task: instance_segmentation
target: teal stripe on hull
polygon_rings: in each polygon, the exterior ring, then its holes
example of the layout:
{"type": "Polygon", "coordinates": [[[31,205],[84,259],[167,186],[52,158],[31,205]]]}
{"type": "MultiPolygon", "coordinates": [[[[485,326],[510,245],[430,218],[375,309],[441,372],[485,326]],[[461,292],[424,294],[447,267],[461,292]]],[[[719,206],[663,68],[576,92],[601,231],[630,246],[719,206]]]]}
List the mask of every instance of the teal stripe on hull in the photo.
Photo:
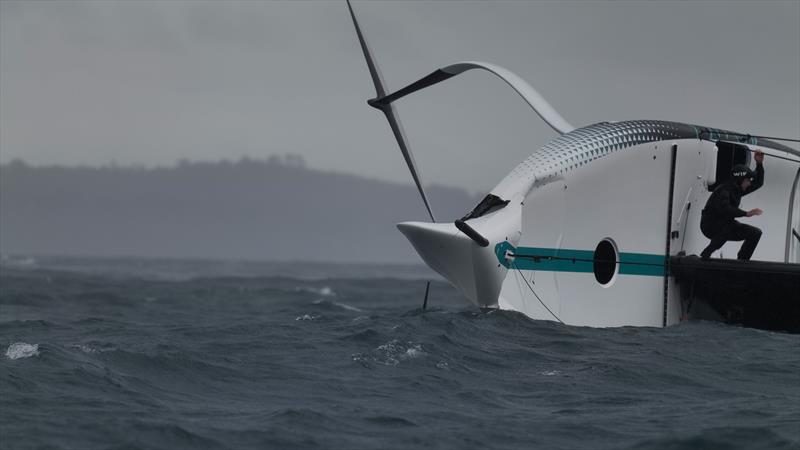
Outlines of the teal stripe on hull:
{"type": "MultiPolygon", "coordinates": [[[[594,251],[585,250],[521,247],[516,248],[508,242],[501,242],[494,247],[499,262],[507,268],[511,267],[505,256],[507,250],[516,255],[514,266],[521,270],[531,270],[561,272],[594,273],[594,251]]],[[[666,272],[666,258],[662,255],[638,253],[620,253],[619,274],[645,276],[664,276],[666,272]]]]}
{"type": "Polygon", "coordinates": [[[663,255],[659,255],[636,253],[620,253],[620,268],[619,273],[629,275],[659,276],[662,277],[666,274],[666,259],[663,255]]]}

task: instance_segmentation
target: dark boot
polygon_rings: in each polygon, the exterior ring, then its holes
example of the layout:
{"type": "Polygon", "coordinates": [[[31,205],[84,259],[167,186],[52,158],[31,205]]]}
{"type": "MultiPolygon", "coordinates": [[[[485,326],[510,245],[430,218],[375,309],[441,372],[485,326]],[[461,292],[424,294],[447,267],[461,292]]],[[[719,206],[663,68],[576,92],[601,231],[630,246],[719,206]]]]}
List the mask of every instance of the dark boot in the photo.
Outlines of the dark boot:
{"type": "Polygon", "coordinates": [[[741,224],[738,231],[740,231],[745,240],[739,251],[737,256],[739,260],[750,260],[762,235],[762,231],[755,227],[748,225],[741,224]]]}
{"type": "Polygon", "coordinates": [[[702,260],[708,260],[713,252],[719,249],[725,244],[726,240],[718,238],[713,238],[707,247],[702,251],[700,255],[702,260]]]}

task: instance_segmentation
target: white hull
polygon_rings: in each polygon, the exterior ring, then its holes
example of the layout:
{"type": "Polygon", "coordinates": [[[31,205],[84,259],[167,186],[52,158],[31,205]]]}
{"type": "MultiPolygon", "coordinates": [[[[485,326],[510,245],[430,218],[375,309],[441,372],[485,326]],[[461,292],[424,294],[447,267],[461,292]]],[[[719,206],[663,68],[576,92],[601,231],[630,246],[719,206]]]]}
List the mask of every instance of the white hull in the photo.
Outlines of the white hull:
{"type": "MultiPolygon", "coordinates": [[[[699,127],[661,122],[637,121],[594,125],[565,134],[529,157],[490,193],[512,201],[508,206],[469,221],[474,229],[490,239],[496,263],[506,268],[499,297],[466,296],[478,306],[515,310],[535,319],[562,321],[567,324],[599,327],[622,326],[666,326],[680,322],[682,314],[680,290],[667,265],[669,258],[683,252],[697,255],[709,242],[700,231],[700,213],[716,179],[719,150],[716,141],[680,136],[670,139],[670,127],[703,130],[699,127]],[[602,241],[610,242],[615,262],[610,277],[598,280],[596,262],[609,259],[595,252],[602,241]],[[516,201],[522,209],[521,220],[517,223],[490,220],[505,214],[516,201]],[[625,136],[645,131],[645,137],[625,136]],[[495,228],[503,227],[499,240],[495,228]],[[518,225],[518,233],[509,230],[518,225]]],[[[786,228],[800,230],[800,209],[797,205],[796,165],[769,156],[795,156],[781,147],[723,142],[721,146],[736,146],[738,152],[749,160],[751,152],[757,149],[766,152],[766,183],[761,189],[743,199],[743,208],[764,208],[764,216],[743,220],[765,231],[753,259],[767,261],[800,263],[797,240],[786,228]]],[[[714,256],[734,257],[741,242],[730,242],[714,256]]],[[[465,236],[459,235],[466,245],[479,248],[465,236]]],[[[451,264],[471,264],[460,257],[451,264]]],[[[452,284],[464,291],[460,280],[452,284]]],[[[483,275],[476,271],[473,276],[479,280],[483,275]]]]}

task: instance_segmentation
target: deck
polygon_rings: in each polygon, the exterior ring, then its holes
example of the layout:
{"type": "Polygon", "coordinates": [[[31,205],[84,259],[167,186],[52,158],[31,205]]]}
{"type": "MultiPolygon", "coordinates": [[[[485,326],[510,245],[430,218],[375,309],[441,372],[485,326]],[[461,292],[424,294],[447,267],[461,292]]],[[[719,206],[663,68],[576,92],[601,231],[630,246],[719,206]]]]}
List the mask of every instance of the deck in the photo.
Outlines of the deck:
{"type": "Polygon", "coordinates": [[[670,258],[670,272],[680,286],[684,317],[691,319],[708,319],[762,329],[800,333],[800,264],[758,261],[745,261],[721,259],[703,260],[696,256],[679,256],[670,258]]]}

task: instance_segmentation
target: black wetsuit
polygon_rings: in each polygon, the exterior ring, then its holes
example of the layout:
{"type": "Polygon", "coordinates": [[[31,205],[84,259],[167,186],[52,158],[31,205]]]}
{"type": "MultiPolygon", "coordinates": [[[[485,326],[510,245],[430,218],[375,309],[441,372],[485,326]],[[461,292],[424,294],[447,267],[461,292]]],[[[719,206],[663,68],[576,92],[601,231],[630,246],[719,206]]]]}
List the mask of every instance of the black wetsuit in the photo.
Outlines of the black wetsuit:
{"type": "Polygon", "coordinates": [[[756,178],[746,191],[742,190],[740,184],[731,179],[717,187],[708,200],[702,212],[701,227],[702,233],[712,241],[702,252],[700,257],[709,258],[712,253],[720,248],[728,241],[745,241],[740,250],[737,257],[742,260],[749,260],[753,253],[760,239],[762,233],[759,228],[737,222],[736,218],[746,216],[747,212],[739,208],[741,197],[749,194],[760,188],[764,182],[764,169],[762,164],[758,163],[756,169],[756,178]]]}

